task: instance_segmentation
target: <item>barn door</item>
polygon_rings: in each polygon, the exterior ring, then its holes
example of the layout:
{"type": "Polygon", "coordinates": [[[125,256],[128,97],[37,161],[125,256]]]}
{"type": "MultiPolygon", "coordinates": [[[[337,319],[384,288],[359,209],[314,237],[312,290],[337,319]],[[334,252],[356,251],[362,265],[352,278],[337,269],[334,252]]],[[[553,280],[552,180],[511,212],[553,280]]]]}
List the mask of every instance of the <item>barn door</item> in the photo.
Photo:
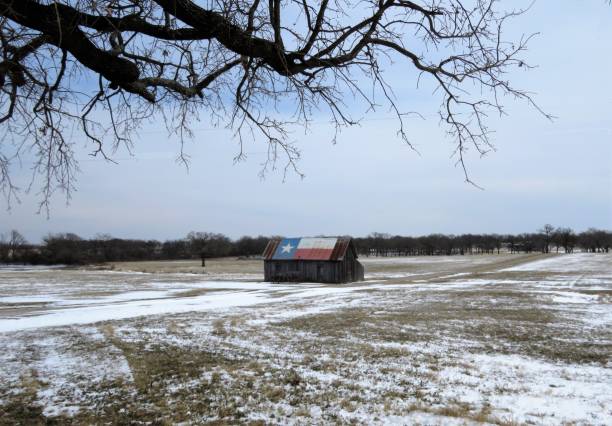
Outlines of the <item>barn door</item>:
{"type": "Polygon", "coordinates": [[[318,264],[317,262],[317,270],[316,268],[317,273],[316,277],[316,281],[325,281],[325,267],[323,263],[319,262],[318,264]]]}

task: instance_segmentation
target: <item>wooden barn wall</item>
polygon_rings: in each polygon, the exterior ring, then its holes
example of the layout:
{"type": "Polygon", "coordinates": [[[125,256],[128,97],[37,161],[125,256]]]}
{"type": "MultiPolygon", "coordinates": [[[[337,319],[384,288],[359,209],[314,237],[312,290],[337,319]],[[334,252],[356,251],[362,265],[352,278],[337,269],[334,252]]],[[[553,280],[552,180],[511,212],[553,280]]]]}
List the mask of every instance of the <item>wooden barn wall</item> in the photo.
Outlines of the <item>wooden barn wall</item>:
{"type": "Polygon", "coordinates": [[[351,256],[347,255],[343,261],[334,261],[272,260],[265,261],[264,266],[264,275],[266,281],[277,282],[318,282],[337,283],[363,280],[363,267],[354,257],[351,251],[349,250],[351,256]]]}
{"type": "Polygon", "coordinates": [[[343,282],[364,281],[364,269],[362,264],[356,259],[353,251],[349,248],[346,253],[344,260],[342,262],[343,273],[345,278],[343,282]]]}

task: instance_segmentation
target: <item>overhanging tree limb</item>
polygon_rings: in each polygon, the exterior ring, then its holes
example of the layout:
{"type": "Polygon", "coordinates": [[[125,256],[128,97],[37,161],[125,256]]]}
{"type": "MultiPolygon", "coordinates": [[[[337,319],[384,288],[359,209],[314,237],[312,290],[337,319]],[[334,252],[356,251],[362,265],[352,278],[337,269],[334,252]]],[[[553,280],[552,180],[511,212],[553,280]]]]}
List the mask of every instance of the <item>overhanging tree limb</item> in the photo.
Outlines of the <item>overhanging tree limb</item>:
{"type": "MultiPolygon", "coordinates": [[[[300,153],[287,138],[289,124],[308,125],[315,110],[327,109],[336,129],[356,123],[346,98],[352,97],[364,103],[367,110],[378,108],[379,96],[399,118],[399,135],[408,142],[402,107],[396,103],[391,86],[384,79],[384,68],[397,58],[402,60],[394,65],[429,76],[439,90],[441,119],[456,142],[458,161],[464,166],[463,153],[469,146],[484,154],[490,147],[486,122],[487,109],[503,113],[502,96],[509,95],[532,102],[530,93],[514,88],[505,76],[511,68],[528,67],[521,57],[529,37],[513,41],[502,38],[504,21],[520,15],[523,11],[501,11],[496,0],[422,0],[369,0],[365,2],[314,0],[222,0],[210,3],[192,0],[0,0],[0,122],[5,137],[0,147],[0,187],[12,194],[15,187],[9,179],[10,159],[19,157],[27,148],[36,154],[34,170],[41,175],[43,207],[56,189],[71,193],[76,165],[68,135],[76,125],[94,145],[93,154],[102,154],[123,144],[131,149],[131,137],[146,120],[164,115],[168,130],[182,139],[190,133],[190,123],[202,112],[232,128],[240,145],[249,133],[262,135],[269,144],[267,164],[273,165],[281,152],[293,167],[300,153]],[[274,115],[277,107],[289,103],[296,109],[293,116],[274,115]]],[[[241,144],[239,158],[244,156],[241,144]]]]}

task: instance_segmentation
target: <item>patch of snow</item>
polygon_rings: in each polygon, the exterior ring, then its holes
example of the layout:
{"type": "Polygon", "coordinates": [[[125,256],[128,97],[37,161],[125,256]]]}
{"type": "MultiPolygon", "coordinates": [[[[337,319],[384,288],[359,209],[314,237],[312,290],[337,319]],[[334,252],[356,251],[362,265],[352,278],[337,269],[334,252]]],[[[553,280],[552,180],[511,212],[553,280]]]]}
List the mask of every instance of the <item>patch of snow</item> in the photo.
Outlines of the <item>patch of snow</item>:
{"type": "Polygon", "coordinates": [[[610,265],[612,265],[612,254],[596,253],[575,253],[571,254],[564,254],[511,267],[501,270],[511,272],[536,271],[561,272],[575,272],[579,271],[610,272],[610,265]]]}

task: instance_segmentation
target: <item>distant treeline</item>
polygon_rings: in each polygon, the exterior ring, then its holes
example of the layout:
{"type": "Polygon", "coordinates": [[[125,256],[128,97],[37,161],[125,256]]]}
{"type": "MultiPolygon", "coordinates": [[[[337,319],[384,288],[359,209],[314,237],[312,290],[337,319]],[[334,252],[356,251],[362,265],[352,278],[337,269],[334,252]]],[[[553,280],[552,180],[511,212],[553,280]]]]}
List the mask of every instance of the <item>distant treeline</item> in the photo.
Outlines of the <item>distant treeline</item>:
{"type": "Polygon", "coordinates": [[[388,256],[449,255],[484,254],[490,254],[503,252],[520,253],[542,252],[540,253],[559,252],[572,253],[576,249],[588,252],[608,252],[612,246],[612,231],[592,229],[577,234],[571,228],[556,228],[550,225],[546,225],[536,233],[524,233],[515,235],[487,234],[470,234],[454,235],[434,234],[416,237],[392,236],[388,234],[374,233],[365,238],[354,239],[361,255],[388,256]]]}
{"type": "MultiPolygon", "coordinates": [[[[270,237],[261,236],[253,237],[245,236],[234,241],[223,234],[203,232],[190,232],[185,238],[165,241],[125,239],[115,238],[104,233],[90,239],[84,239],[73,233],[49,234],[40,245],[29,244],[16,229],[5,234],[0,234],[0,263],[60,264],[90,264],[117,261],[172,260],[209,258],[231,256],[248,257],[261,255],[270,237]]],[[[543,252],[561,252],[571,253],[577,249],[590,252],[609,252],[612,245],[612,231],[592,229],[577,234],[569,228],[557,228],[546,224],[539,232],[514,235],[480,234],[447,235],[438,234],[416,237],[395,236],[381,233],[373,233],[363,238],[353,238],[359,254],[367,256],[397,256],[490,254],[504,252],[518,253],[543,252]]]]}
{"type": "Polygon", "coordinates": [[[51,234],[45,237],[40,245],[29,245],[24,237],[18,231],[14,230],[7,234],[0,236],[0,262],[43,264],[87,264],[117,261],[172,260],[233,256],[260,256],[270,238],[262,236],[256,237],[245,236],[235,241],[222,234],[203,232],[190,232],[185,238],[167,241],[126,239],[115,238],[106,234],[100,234],[90,239],[84,239],[73,233],[51,234]]]}

